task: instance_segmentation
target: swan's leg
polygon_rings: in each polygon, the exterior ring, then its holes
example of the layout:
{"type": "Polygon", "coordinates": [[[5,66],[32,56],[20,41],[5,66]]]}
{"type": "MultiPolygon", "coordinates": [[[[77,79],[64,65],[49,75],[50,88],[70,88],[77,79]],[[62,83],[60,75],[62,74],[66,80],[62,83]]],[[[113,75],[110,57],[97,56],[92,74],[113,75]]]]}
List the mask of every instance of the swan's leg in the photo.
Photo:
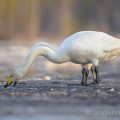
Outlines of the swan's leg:
{"type": "MultiPolygon", "coordinates": [[[[87,85],[87,78],[88,80],[89,71],[90,71],[92,66],[94,65],[91,64],[85,64],[87,65],[82,65],[82,67],[84,70],[82,72],[82,80],[81,84],[83,85],[87,85]]],[[[94,70],[94,67],[93,68],[94,70]]]]}
{"type": "Polygon", "coordinates": [[[94,69],[93,69],[95,73],[95,80],[91,83],[88,85],[95,84],[99,84],[100,82],[99,76],[98,65],[99,61],[97,59],[93,59],[92,64],[94,65],[94,69]]]}
{"type": "Polygon", "coordinates": [[[97,67],[96,65],[94,70],[96,74],[96,83],[99,83],[100,81],[98,69],[98,65],[97,67]]]}
{"type": "Polygon", "coordinates": [[[96,75],[94,70],[94,66],[93,66],[89,69],[91,70],[94,81],[96,80],[96,75]]]}
{"type": "Polygon", "coordinates": [[[87,66],[87,68],[86,75],[84,83],[87,84],[88,74],[89,76],[89,71],[91,70],[94,80],[95,80],[95,74],[93,64],[90,63],[90,64],[85,65],[87,66]]]}
{"type": "Polygon", "coordinates": [[[82,80],[81,85],[84,85],[85,84],[84,81],[86,73],[86,68],[83,68],[82,71],[82,80]]]}
{"type": "Polygon", "coordinates": [[[96,78],[91,84],[90,82],[90,86],[92,84],[99,84],[100,82],[98,69],[98,66],[95,66],[94,70],[95,72],[96,78]]]}
{"type": "Polygon", "coordinates": [[[82,72],[82,80],[81,84],[83,85],[87,85],[87,81],[89,73],[90,68],[89,70],[88,67],[88,65],[86,64],[84,65],[82,65],[82,69],[83,67],[82,72]]]}
{"type": "MultiPolygon", "coordinates": [[[[91,70],[93,77],[94,80],[93,83],[96,81],[96,74],[94,69],[94,65],[93,67],[92,65],[91,70]]],[[[98,81],[101,82],[100,77],[99,79],[99,74],[98,76],[98,81]]]]}
{"type": "Polygon", "coordinates": [[[84,81],[84,84],[87,85],[87,81],[89,73],[89,69],[86,69],[84,81]]]}

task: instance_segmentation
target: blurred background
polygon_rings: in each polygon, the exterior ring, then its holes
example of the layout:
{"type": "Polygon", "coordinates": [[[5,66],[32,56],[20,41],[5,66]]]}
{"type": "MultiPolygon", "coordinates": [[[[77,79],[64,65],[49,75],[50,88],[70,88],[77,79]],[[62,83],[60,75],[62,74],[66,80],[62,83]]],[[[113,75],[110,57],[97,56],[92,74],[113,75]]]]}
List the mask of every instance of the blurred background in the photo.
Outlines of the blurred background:
{"type": "MultiPolygon", "coordinates": [[[[11,86],[5,89],[3,87],[11,73],[15,68],[25,61],[25,59],[31,47],[37,42],[46,42],[52,45],[56,50],[65,39],[65,38],[79,31],[101,31],[109,34],[115,37],[120,38],[120,0],[0,0],[0,120],[18,120],[22,118],[22,120],[29,120],[33,118],[35,120],[57,120],[72,120],[73,117],[76,120],[80,120],[80,118],[88,117],[83,120],[97,120],[101,120],[100,116],[95,117],[94,117],[92,112],[98,112],[95,114],[99,114],[102,110],[104,115],[101,116],[107,120],[113,120],[112,112],[116,113],[118,119],[120,114],[117,114],[120,110],[120,80],[119,82],[120,74],[120,57],[115,58],[113,59],[99,64],[99,70],[100,74],[101,82],[100,86],[90,87],[84,87],[79,85],[81,81],[81,66],[70,62],[58,65],[50,62],[45,58],[41,56],[36,58],[28,73],[19,82],[15,88],[11,86]],[[106,112],[108,111],[109,118],[107,119],[106,112]],[[39,116],[42,115],[42,118],[39,116]],[[6,115],[6,119],[4,118],[6,115]]],[[[92,81],[93,79],[90,73],[90,76],[88,82],[92,81]]]]}
{"type": "Polygon", "coordinates": [[[0,0],[0,39],[12,39],[25,38],[33,39],[43,37],[51,38],[66,37],[78,31],[88,30],[92,30],[101,31],[109,33],[119,34],[120,30],[120,17],[119,13],[120,9],[120,1],[118,0],[66,0],[0,0]]]}
{"type": "MultiPolygon", "coordinates": [[[[57,49],[63,40],[70,35],[76,32],[81,31],[92,30],[105,32],[114,36],[120,38],[120,0],[0,0],[0,59],[0,70],[1,80],[6,79],[14,68],[15,68],[24,61],[32,45],[39,41],[40,42],[42,41],[47,42],[57,49]]],[[[72,74],[80,74],[80,66],[71,63],[67,63],[62,65],[56,65],[47,61],[45,58],[41,57],[36,59],[30,71],[27,75],[28,77],[35,76],[40,76],[40,73],[51,74],[50,71],[54,71],[53,73],[57,71],[60,72],[66,71],[65,75],[69,73],[72,74]],[[67,69],[71,67],[75,69],[67,69]]],[[[100,65],[100,71],[104,74],[109,73],[113,73],[120,72],[119,65],[119,57],[115,59],[101,64],[100,65]]]]}

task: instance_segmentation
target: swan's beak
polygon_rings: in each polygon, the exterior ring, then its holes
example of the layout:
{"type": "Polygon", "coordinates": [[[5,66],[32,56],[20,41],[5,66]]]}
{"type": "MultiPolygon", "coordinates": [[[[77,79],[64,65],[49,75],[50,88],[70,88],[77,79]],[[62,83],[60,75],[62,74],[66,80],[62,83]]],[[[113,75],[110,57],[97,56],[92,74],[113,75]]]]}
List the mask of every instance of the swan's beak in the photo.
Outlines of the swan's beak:
{"type": "Polygon", "coordinates": [[[5,88],[9,86],[13,81],[11,75],[8,79],[8,80],[5,86],[3,87],[5,88]]]}
{"type": "Polygon", "coordinates": [[[16,80],[14,83],[13,87],[15,87],[15,86],[19,80],[16,80]]]}

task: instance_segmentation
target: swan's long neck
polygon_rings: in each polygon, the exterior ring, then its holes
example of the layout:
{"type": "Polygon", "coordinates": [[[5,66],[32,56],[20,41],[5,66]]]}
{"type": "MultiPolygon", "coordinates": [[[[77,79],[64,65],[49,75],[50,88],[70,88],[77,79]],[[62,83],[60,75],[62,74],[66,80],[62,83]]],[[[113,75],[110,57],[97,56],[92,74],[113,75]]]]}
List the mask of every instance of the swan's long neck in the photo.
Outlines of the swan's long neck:
{"type": "Polygon", "coordinates": [[[21,66],[22,67],[20,67],[22,72],[26,73],[32,64],[34,60],[37,56],[44,56],[45,57],[50,61],[54,63],[61,64],[59,63],[64,63],[69,61],[69,57],[64,53],[64,50],[63,52],[59,51],[55,51],[52,49],[46,46],[39,46],[35,48],[30,51],[25,61],[21,66]]]}

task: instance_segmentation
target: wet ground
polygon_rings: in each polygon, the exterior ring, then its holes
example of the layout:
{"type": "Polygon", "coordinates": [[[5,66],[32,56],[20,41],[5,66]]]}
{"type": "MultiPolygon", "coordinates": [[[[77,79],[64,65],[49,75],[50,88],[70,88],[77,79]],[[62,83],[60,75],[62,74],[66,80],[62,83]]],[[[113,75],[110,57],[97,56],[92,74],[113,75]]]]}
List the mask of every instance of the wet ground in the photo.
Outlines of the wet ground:
{"type": "MultiPolygon", "coordinates": [[[[87,120],[98,120],[105,119],[114,120],[112,119],[119,120],[120,118],[120,70],[119,57],[109,62],[110,61],[100,64],[99,68],[100,72],[101,84],[96,86],[80,86],[81,78],[81,72],[80,74],[81,69],[79,65],[75,65],[71,63],[67,63],[62,65],[56,65],[49,62],[44,58],[42,57],[36,59],[29,72],[22,80],[20,80],[18,84],[13,88],[11,84],[8,88],[3,88],[9,76],[13,69],[23,62],[32,44],[26,45],[21,43],[21,45],[6,42],[1,42],[0,47],[1,52],[0,57],[0,116],[0,120],[17,120],[21,119],[26,120],[30,119],[39,120],[78,120],[82,119],[87,120]]],[[[91,73],[88,82],[92,82],[92,78],[91,73]]],[[[57,49],[57,44],[56,47],[57,49]]]]}

